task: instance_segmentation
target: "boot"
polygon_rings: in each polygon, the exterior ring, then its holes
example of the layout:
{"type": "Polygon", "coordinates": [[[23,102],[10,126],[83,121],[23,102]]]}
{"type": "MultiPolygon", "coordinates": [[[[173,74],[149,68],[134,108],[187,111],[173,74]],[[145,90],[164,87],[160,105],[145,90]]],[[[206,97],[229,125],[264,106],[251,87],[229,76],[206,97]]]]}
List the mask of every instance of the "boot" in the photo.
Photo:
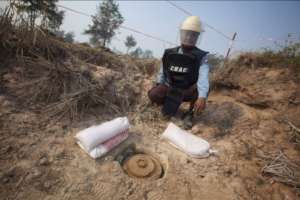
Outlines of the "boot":
{"type": "Polygon", "coordinates": [[[186,112],[183,116],[183,123],[184,129],[191,129],[193,126],[193,119],[194,115],[193,110],[190,110],[186,112]]]}

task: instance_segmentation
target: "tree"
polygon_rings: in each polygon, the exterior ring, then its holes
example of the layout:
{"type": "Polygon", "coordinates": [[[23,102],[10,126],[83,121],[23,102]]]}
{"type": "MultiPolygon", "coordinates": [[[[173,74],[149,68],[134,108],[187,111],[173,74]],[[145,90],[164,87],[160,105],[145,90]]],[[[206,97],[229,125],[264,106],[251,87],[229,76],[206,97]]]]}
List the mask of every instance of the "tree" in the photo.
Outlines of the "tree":
{"type": "Polygon", "coordinates": [[[74,36],[75,38],[74,32],[67,32],[67,33],[63,30],[59,30],[52,32],[54,33],[56,37],[63,39],[65,42],[72,43],[74,42],[74,36]]]}
{"type": "Polygon", "coordinates": [[[75,38],[74,32],[66,32],[68,33],[64,34],[64,41],[68,42],[69,43],[73,43],[74,41],[74,36],[75,38]]]}
{"type": "Polygon", "coordinates": [[[135,46],[136,46],[137,43],[135,39],[132,35],[126,37],[125,45],[127,48],[127,53],[128,55],[129,50],[135,46]]]}
{"type": "Polygon", "coordinates": [[[133,51],[130,53],[130,55],[136,58],[140,58],[143,54],[143,50],[139,47],[137,48],[133,51]]]}
{"type": "Polygon", "coordinates": [[[154,58],[153,57],[153,52],[152,51],[147,49],[147,50],[144,51],[142,57],[146,59],[154,58]]]}
{"type": "Polygon", "coordinates": [[[46,0],[48,1],[42,0],[19,0],[17,1],[12,1],[11,4],[13,6],[17,9],[18,14],[22,14],[25,15],[28,21],[30,28],[33,29],[38,18],[40,18],[40,24],[43,28],[54,31],[58,29],[62,23],[64,15],[64,11],[59,11],[56,5],[57,1],[59,0],[46,0]]]}
{"type": "Polygon", "coordinates": [[[90,42],[95,46],[101,46],[106,47],[106,45],[110,43],[112,38],[115,34],[115,32],[120,26],[124,21],[123,17],[119,11],[119,7],[117,3],[113,0],[106,0],[101,3],[97,9],[97,11],[96,15],[92,16],[92,23],[84,33],[87,34],[91,35],[90,42]]]}

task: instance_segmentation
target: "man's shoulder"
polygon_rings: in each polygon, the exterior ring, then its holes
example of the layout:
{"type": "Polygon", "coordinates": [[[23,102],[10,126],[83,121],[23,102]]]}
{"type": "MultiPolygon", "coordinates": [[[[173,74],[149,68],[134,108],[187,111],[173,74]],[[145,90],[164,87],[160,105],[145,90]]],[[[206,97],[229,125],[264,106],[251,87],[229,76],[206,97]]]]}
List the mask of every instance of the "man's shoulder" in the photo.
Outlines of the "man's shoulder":
{"type": "Polygon", "coordinates": [[[204,56],[208,54],[209,54],[209,52],[201,49],[197,47],[196,46],[193,50],[193,51],[202,56],[204,56]]]}
{"type": "Polygon", "coordinates": [[[175,46],[177,47],[169,48],[165,49],[165,53],[173,52],[177,52],[180,47],[181,46],[175,46]]]}

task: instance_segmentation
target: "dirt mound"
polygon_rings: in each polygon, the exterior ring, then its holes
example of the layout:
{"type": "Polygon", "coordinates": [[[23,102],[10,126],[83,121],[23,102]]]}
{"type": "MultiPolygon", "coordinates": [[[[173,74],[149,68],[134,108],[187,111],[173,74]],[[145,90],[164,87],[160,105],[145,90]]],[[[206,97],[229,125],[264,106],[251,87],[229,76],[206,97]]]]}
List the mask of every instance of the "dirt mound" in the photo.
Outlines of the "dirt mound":
{"type": "Polygon", "coordinates": [[[299,85],[300,81],[299,73],[296,73],[300,66],[289,65],[281,66],[282,62],[277,62],[276,57],[273,60],[267,57],[259,56],[252,54],[245,54],[227,64],[226,67],[217,70],[213,77],[213,84],[215,88],[225,91],[229,91],[227,94],[248,105],[260,109],[271,108],[282,111],[286,109],[290,106],[298,106],[300,102],[300,89],[299,85]]]}
{"type": "Polygon", "coordinates": [[[72,120],[79,119],[83,117],[84,112],[90,112],[91,109],[97,110],[97,106],[104,106],[101,112],[108,112],[118,114],[124,113],[134,108],[138,100],[141,89],[140,84],[144,76],[153,74],[156,68],[157,60],[135,60],[128,56],[119,57],[106,49],[95,49],[77,44],[71,44],[65,43],[51,36],[45,35],[37,30],[32,34],[21,27],[17,29],[7,24],[8,28],[6,34],[1,35],[1,43],[0,47],[1,51],[6,53],[1,59],[3,66],[1,69],[1,91],[9,96],[18,100],[18,104],[34,109],[41,108],[47,108],[39,111],[51,117],[55,116],[59,118],[63,117],[67,117],[72,120]]]}
{"type": "Polygon", "coordinates": [[[200,124],[202,123],[207,126],[211,127],[215,127],[218,129],[218,133],[214,136],[216,137],[219,136],[223,136],[230,131],[230,130],[233,126],[236,119],[242,116],[242,109],[237,105],[236,105],[231,102],[223,102],[220,104],[216,104],[214,103],[210,104],[204,112],[198,119],[200,124]]]}

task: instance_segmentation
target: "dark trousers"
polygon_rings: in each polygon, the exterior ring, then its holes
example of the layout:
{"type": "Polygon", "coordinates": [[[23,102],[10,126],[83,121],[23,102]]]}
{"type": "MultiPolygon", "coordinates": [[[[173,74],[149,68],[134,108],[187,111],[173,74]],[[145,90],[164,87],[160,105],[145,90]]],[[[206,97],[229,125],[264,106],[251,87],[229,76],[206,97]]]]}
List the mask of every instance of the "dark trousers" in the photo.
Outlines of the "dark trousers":
{"type": "MultiPolygon", "coordinates": [[[[170,90],[170,86],[169,88],[168,86],[163,84],[158,84],[160,85],[155,86],[150,90],[148,92],[148,96],[151,101],[158,104],[163,104],[168,91],[170,90]]],[[[198,97],[198,93],[196,85],[194,85],[189,88],[185,90],[184,89],[183,96],[184,96],[183,99],[184,102],[190,102],[191,109],[198,97]]]]}

